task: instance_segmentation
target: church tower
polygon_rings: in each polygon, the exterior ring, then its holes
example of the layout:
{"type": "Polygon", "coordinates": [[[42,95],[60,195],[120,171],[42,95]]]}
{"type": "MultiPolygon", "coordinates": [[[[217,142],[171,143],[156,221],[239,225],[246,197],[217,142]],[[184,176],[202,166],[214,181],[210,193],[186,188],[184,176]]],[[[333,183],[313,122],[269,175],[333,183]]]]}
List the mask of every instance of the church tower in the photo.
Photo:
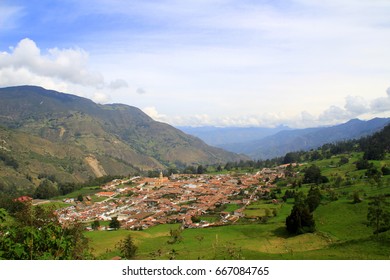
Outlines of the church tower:
{"type": "Polygon", "coordinates": [[[160,186],[163,184],[163,175],[162,171],[160,171],[159,178],[158,182],[160,186]]]}

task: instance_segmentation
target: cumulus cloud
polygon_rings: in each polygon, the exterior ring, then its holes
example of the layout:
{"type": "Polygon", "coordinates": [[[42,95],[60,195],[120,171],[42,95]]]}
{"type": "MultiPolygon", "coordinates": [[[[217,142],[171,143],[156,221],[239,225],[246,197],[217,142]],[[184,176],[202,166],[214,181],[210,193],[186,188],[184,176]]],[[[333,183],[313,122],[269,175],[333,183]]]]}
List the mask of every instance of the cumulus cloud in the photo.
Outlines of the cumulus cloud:
{"type": "Polygon", "coordinates": [[[370,114],[381,113],[390,112],[390,86],[386,91],[386,96],[377,98],[370,101],[371,102],[366,102],[366,111],[363,113],[372,113],[370,114]]]}
{"type": "Polygon", "coordinates": [[[33,73],[28,70],[29,69],[23,68],[15,69],[11,67],[7,67],[3,68],[0,67],[0,86],[9,86],[25,84],[38,85],[51,89],[53,89],[64,92],[68,91],[68,87],[66,83],[62,81],[48,77],[40,76],[33,73]]]}
{"type": "Polygon", "coordinates": [[[390,88],[386,90],[387,96],[378,98],[368,101],[360,96],[347,96],[345,99],[345,104],[343,108],[336,106],[331,106],[320,114],[318,118],[319,122],[331,124],[337,123],[368,114],[370,115],[378,113],[390,112],[390,88]]]}
{"type": "Polygon", "coordinates": [[[146,107],[141,110],[153,119],[157,121],[164,122],[169,122],[167,116],[163,114],[160,114],[155,107],[146,107]]]}
{"type": "Polygon", "coordinates": [[[111,100],[110,96],[104,93],[101,92],[97,92],[93,95],[92,100],[95,102],[100,104],[104,104],[109,102],[111,100]]]}
{"type": "Polygon", "coordinates": [[[372,112],[377,113],[389,112],[390,110],[390,96],[388,95],[387,97],[383,97],[375,99],[372,101],[371,101],[370,105],[372,112]]]}
{"type": "Polygon", "coordinates": [[[354,114],[358,115],[366,113],[368,110],[369,112],[369,106],[366,100],[363,98],[359,96],[347,96],[346,99],[346,103],[344,107],[346,111],[352,113],[350,114],[354,114]]]}
{"type": "Polygon", "coordinates": [[[341,108],[337,106],[330,106],[330,107],[320,114],[319,119],[321,121],[331,123],[334,121],[344,120],[344,119],[348,118],[348,112],[344,109],[341,108]]]}
{"type": "Polygon", "coordinates": [[[110,82],[110,84],[108,86],[109,88],[114,90],[122,88],[126,88],[128,87],[128,83],[125,80],[121,79],[117,79],[115,80],[110,82]]]}
{"type": "Polygon", "coordinates": [[[27,38],[20,41],[15,48],[10,48],[10,52],[4,52],[0,53],[0,85],[4,86],[8,85],[12,85],[16,82],[19,84],[34,84],[49,87],[60,84],[69,83],[85,86],[90,86],[98,88],[104,86],[104,81],[103,77],[100,73],[93,71],[88,68],[88,53],[81,49],[60,49],[56,48],[50,49],[44,55],[33,40],[27,38]],[[20,72],[24,75],[19,76],[20,72]]]}

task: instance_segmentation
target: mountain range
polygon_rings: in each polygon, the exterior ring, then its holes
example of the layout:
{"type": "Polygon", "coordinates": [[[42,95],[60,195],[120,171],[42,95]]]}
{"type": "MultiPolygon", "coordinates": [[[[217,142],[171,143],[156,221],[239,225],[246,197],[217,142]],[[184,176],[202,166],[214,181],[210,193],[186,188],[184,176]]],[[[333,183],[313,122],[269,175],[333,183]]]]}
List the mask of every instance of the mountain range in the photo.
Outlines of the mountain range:
{"type": "Polygon", "coordinates": [[[313,149],[321,146],[324,144],[359,138],[372,134],[382,129],[390,122],[390,118],[376,118],[366,121],[354,119],[342,124],[326,127],[318,127],[302,129],[293,129],[281,126],[274,128],[224,128],[196,127],[190,128],[182,127],[183,131],[197,136],[206,142],[229,151],[246,155],[254,159],[268,159],[285,155],[287,152],[313,149]]]}
{"type": "Polygon", "coordinates": [[[210,145],[215,146],[220,146],[222,147],[229,144],[245,143],[257,140],[276,134],[277,132],[290,129],[289,127],[282,125],[274,128],[262,127],[223,127],[205,126],[201,127],[181,126],[177,126],[177,128],[188,134],[193,135],[201,139],[210,145]]]}
{"type": "Polygon", "coordinates": [[[284,155],[288,152],[315,148],[323,144],[362,137],[378,131],[390,122],[389,118],[378,118],[367,121],[355,119],[337,126],[300,129],[293,129],[283,126],[272,128],[224,128],[208,127],[198,128],[180,127],[184,132],[167,124],[155,121],[136,107],[120,104],[99,105],[86,98],[33,86],[0,87],[0,191],[3,186],[36,186],[41,182],[40,178],[54,176],[58,182],[84,182],[91,178],[107,175],[128,175],[150,170],[157,170],[203,164],[219,164],[235,161],[253,159],[265,159],[284,155]]]}
{"type": "Polygon", "coordinates": [[[180,167],[188,165],[223,163],[248,158],[240,155],[207,145],[200,139],[189,135],[167,124],[155,121],[136,107],[121,104],[99,105],[88,99],[74,95],[62,93],[34,86],[19,86],[0,89],[0,152],[4,158],[11,158],[19,164],[16,169],[0,163],[2,180],[8,182],[18,180],[22,183],[27,183],[26,178],[35,180],[41,173],[54,174],[60,181],[84,181],[91,177],[99,177],[105,175],[126,175],[138,171],[165,169],[169,167],[180,167]]]}

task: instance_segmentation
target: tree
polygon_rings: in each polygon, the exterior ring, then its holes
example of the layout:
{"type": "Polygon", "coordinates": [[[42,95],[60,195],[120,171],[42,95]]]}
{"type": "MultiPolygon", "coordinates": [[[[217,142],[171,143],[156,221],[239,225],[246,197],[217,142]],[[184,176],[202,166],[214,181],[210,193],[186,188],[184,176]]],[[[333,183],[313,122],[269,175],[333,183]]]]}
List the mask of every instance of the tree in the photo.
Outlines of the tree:
{"type": "Polygon", "coordinates": [[[354,191],[353,194],[353,202],[351,203],[356,204],[362,202],[362,198],[361,200],[360,195],[358,191],[354,191]]]}
{"type": "Polygon", "coordinates": [[[48,179],[44,179],[37,188],[34,194],[34,197],[40,199],[47,199],[58,195],[59,193],[58,189],[57,188],[54,184],[53,182],[48,179]]]}
{"type": "Polygon", "coordinates": [[[225,164],[224,169],[228,171],[229,171],[234,167],[234,163],[230,162],[229,162],[225,164]]]}
{"type": "Polygon", "coordinates": [[[100,224],[99,220],[96,220],[92,222],[91,226],[93,230],[97,230],[100,226],[100,224]]]}
{"type": "Polygon", "coordinates": [[[341,157],[338,164],[339,164],[339,166],[346,164],[350,161],[349,160],[347,157],[343,156],[344,157],[341,157]]]}
{"type": "Polygon", "coordinates": [[[333,184],[335,188],[339,188],[340,187],[343,180],[343,179],[340,175],[335,178],[337,179],[335,179],[333,184]]]}
{"type": "Polygon", "coordinates": [[[112,218],[109,224],[109,227],[114,229],[116,230],[120,228],[120,222],[117,217],[112,217],[112,218]]]}
{"type": "Polygon", "coordinates": [[[367,147],[364,152],[363,158],[367,160],[380,160],[384,159],[386,153],[384,149],[381,145],[371,145],[367,147]]]}
{"type": "Polygon", "coordinates": [[[308,232],[314,232],[315,230],[315,222],[312,214],[310,211],[308,206],[302,203],[297,203],[299,204],[295,204],[292,210],[290,215],[286,218],[286,227],[288,232],[292,234],[300,234],[308,232]]]}
{"type": "Polygon", "coordinates": [[[384,165],[381,169],[382,174],[385,176],[386,175],[390,175],[390,168],[386,165],[384,165]]]}
{"type": "Polygon", "coordinates": [[[201,220],[199,216],[191,216],[191,220],[193,223],[197,223],[201,222],[201,220]]]}
{"type": "Polygon", "coordinates": [[[283,159],[283,164],[293,163],[298,162],[302,159],[300,159],[300,154],[297,152],[288,152],[290,153],[286,153],[283,159]]]}
{"type": "Polygon", "coordinates": [[[309,191],[306,199],[306,203],[309,208],[310,212],[312,212],[320,205],[322,197],[321,193],[318,187],[311,187],[309,191]]]}
{"type": "Polygon", "coordinates": [[[74,191],[81,188],[81,186],[80,184],[76,184],[71,182],[67,182],[63,183],[59,183],[58,186],[58,190],[61,195],[65,195],[74,191]]]}
{"type": "Polygon", "coordinates": [[[315,150],[317,151],[314,151],[311,155],[310,160],[312,161],[319,160],[323,159],[323,156],[318,152],[320,151],[315,150]]]}
{"type": "Polygon", "coordinates": [[[127,259],[132,259],[135,255],[138,248],[134,243],[131,235],[130,234],[126,236],[126,238],[118,242],[116,246],[120,251],[121,253],[121,257],[127,259]]]}
{"type": "Polygon", "coordinates": [[[303,192],[295,192],[295,200],[293,208],[290,214],[286,219],[286,227],[288,232],[292,234],[300,234],[308,232],[315,232],[315,223],[313,215],[308,205],[307,200],[303,192]]]}
{"type": "Polygon", "coordinates": [[[197,172],[195,173],[200,174],[201,174],[205,173],[206,169],[201,165],[200,164],[197,168],[197,172]]]}
{"type": "Polygon", "coordinates": [[[389,207],[390,203],[385,200],[387,199],[383,196],[377,196],[373,198],[373,199],[369,204],[368,211],[367,215],[368,225],[374,228],[374,235],[375,233],[377,237],[380,232],[382,232],[386,231],[390,229],[390,212],[389,207]]]}
{"type": "Polygon", "coordinates": [[[370,168],[371,165],[367,159],[360,159],[356,162],[356,166],[357,170],[361,170],[370,168]]]}
{"type": "Polygon", "coordinates": [[[52,208],[38,206],[34,206],[27,204],[25,208],[15,214],[13,218],[6,223],[0,225],[0,259],[15,260],[41,260],[45,259],[62,260],[69,260],[88,259],[92,258],[88,243],[88,239],[83,235],[83,226],[77,223],[73,225],[64,226],[60,224],[52,208]]]}
{"type": "Polygon", "coordinates": [[[166,242],[169,244],[174,244],[181,241],[183,239],[182,234],[183,230],[181,226],[179,228],[175,229],[171,229],[170,232],[170,239],[166,242]]]}
{"type": "Polygon", "coordinates": [[[321,171],[319,167],[313,164],[305,170],[304,179],[303,178],[303,183],[313,183],[317,184],[326,183],[329,181],[327,177],[323,176],[322,177],[321,171]]]}

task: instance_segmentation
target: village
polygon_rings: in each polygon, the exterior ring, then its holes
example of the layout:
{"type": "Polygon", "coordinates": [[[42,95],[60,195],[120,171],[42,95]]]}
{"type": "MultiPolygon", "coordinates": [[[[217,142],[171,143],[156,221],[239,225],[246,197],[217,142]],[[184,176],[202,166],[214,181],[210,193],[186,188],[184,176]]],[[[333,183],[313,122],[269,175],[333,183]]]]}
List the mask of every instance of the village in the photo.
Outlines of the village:
{"type": "MultiPolygon", "coordinates": [[[[57,214],[62,225],[77,222],[108,221],[115,217],[119,220],[122,228],[133,230],[142,230],[159,224],[174,223],[180,223],[187,228],[194,228],[216,226],[233,223],[243,216],[243,212],[248,205],[261,197],[275,187],[272,182],[277,178],[284,178],[286,166],[280,166],[272,169],[265,168],[254,174],[233,175],[227,174],[214,175],[174,174],[168,177],[163,177],[162,172],[158,178],[135,177],[125,180],[115,180],[101,187],[102,191],[94,195],[104,197],[103,201],[92,203],[73,202],[72,206],[58,210],[57,214]],[[239,208],[231,212],[220,211],[220,220],[213,222],[202,221],[198,217],[214,211],[225,204],[237,204],[239,208]]],[[[100,229],[111,230],[107,227],[100,227],[100,229]]]]}

